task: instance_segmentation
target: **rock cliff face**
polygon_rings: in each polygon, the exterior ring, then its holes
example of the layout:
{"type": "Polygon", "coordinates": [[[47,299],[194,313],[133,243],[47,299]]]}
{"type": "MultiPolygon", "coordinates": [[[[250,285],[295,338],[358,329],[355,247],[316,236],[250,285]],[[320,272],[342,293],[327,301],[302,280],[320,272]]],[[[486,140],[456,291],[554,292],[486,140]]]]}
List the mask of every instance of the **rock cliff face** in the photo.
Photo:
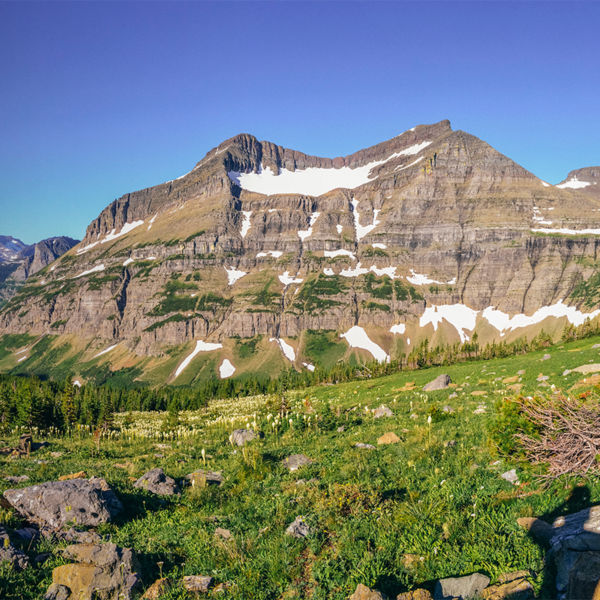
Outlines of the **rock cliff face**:
{"type": "Polygon", "coordinates": [[[358,352],[361,358],[383,358],[409,352],[423,336],[447,342],[467,340],[475,329],[484,338],[522,335],[528,328],[560,321],[579,322],[594,315],[595,301],[586,281],[596,273],[600,230],[600,196],[595,193],[600,167],[576,170],[559,186],[549,186],[478,138],[452,129],[448,121],[418,126],[390,140],[345,157],[331,159],[311,156],[242,134],[218,145],[184,177],[121,197],[106,208],[88,227],[84,240],[50,267],[41,270],[0,313],[0,335],[26,332],[38,336],[53,334],[80,341],[81,362],[108,361],[118,366],[164,365],[154,380],[183,381],[176,366],[192,351],[192,341],[223,346],[209,350],[218,361],[230,358],[240,373],[261,364],[258,356],[247,361],[248,338],[281,356],[274,370],[292,362],[297,368],[358,352]],[[118,345],[119,361],[100,350],[118,345]]]}

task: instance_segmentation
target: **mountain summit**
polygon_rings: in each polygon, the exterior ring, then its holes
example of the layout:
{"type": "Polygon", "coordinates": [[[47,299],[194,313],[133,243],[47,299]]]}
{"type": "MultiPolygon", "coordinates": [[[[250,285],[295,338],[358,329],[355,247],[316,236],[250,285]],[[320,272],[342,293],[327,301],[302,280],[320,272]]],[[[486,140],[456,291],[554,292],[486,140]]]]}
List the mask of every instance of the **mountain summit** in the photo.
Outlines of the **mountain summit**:
{"type": "MultiPolygon", "coordinates": [[[[292,365],[298,369],[332,366],[338,360],[387,360],[409,352],[424,338],[447,343],[466,341],[477,331],[480,340],[509,339],[544,328],[555,332],[568,322],[578,324],[595,315],[600,293],[589,281],[600,281],[595,258],[600,237],[600,200],[597,166],[572,172],[562,185],[550,186],[481,140],[444,122],[420,125],[389,140],[341,158],[314,157],[242,133],[213,148],[187,175],[116,199],[88,226],[84,241],[40,272],[0,312],[0,335],[27,331],[33,336],[54,336],[43,347],[62,348],[63,358],[77,365],[82,376],[93,376],[102,365],[114,370],[129,369],[141,381],[187,383],[201,378],[274,372],[292,365]]],[[[19,364],[19,368],[43,368],[42,355],[19,364]]],[[[18,358],[10,355],[1,365],[12,369],[18,358]]]]}

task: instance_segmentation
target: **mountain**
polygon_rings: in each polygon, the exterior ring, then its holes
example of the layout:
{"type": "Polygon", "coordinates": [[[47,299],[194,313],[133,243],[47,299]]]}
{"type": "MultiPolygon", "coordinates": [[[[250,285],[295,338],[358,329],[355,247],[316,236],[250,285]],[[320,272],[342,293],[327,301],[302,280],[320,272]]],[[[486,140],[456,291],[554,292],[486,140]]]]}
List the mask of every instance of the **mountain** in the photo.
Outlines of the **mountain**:
{"type": "Polygon", "coordinates": [[[65,236],[48,238],[32,245],[27,245],[15,238],[7,236],[0,236],[0,300],[10,298],[28,277],[38,272],[76,245],[79,241],[65,236]]]}
{"type": "Polygon", "coordinates": [[[18,260],[19,253],[28,246],[20,240],[10,236],[0,236],[0,265],[18,260]]]}
{"type": "Polygon", "coordinates": [[[330,366],[338,361],[388,360],[410,352],[425,337],[436,343],[466,342],[476,331],[480,342],[515,338],[545,330],[556,334],[567,323],[579,324],[596,315],[600,297],[600,274],[596,257],[600,240],[599,166],[571,172],[563,184],[550,186],[481,140],[444,122],[417,126],[392,139],[342,158],[313,157],[242,133],[213,148],[186,176],[126,195],[112,202],[88,227],[83,241],[51,265],[39,271],[0,312],[0,336],[28,333],[39,348],[24,359],[11,350],[0,362],[0,368],[45,371],[50,353],[53,365],[63,364],[86,378],[108,368],[143,382],[185,384],[209,377],[272,374],[292,365],[298,369],[330,366]]]}

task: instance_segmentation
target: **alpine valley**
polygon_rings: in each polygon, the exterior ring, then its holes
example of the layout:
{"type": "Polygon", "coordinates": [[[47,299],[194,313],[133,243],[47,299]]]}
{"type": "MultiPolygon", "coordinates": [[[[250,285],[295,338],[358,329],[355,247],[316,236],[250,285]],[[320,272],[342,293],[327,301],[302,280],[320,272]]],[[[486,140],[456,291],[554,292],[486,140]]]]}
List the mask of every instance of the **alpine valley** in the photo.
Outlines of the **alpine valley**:
{"type": "Polygon", "coordinates": [[[51,376],[65,369],[82,380],[93,380],[100,371],[127,373],[131,380],[152,385],[167,383],[185,385],[212,378],[227,378],[255,374],[274,375],[291,366],[298,370],[328,368],[339,362],[389,361],[408,354],[426,337],[432,345],[466,342],[476,334],[480,343],[534,336],[542,330],[558,338],[566,324],[579,325],[600,314],[600,166],[573,170],[560,185],[549,185],[479,139],[444,122],[419,126],[387,141],[347,156],[332,159],[310,156],[243,133],[218,145],[183,177],[117,198],[88,226],[84,239],[49,265],[23,272],[24,285],[0,309],[0,370],[51,376]]]}

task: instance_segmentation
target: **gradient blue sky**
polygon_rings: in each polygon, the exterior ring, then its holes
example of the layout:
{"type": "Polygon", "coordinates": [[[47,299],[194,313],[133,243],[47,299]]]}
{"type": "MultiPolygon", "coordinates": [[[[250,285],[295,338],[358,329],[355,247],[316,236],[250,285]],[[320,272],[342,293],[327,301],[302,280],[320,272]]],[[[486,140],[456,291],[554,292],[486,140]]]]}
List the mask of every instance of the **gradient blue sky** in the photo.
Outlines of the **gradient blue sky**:
{"type": "Polygon", "coordinates": [[[163,182],[189,171],[206,152],[227,138],[243,131],[307,153],[326,156],[344,155],[391,137],[417,124],[449,118],[454,127],[477,135],[551,184],[562,180],[570,169],[600,164],[600,2],[445,2],[230,2],[62,3],[2,2],[0,6],[0,234],[13,235],[29,243],[53,235],[83,236],[87,224],[111,201],[124,193],[163,182]]]}

